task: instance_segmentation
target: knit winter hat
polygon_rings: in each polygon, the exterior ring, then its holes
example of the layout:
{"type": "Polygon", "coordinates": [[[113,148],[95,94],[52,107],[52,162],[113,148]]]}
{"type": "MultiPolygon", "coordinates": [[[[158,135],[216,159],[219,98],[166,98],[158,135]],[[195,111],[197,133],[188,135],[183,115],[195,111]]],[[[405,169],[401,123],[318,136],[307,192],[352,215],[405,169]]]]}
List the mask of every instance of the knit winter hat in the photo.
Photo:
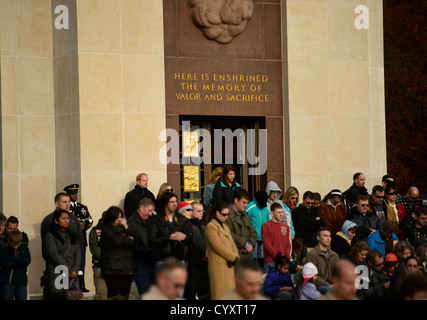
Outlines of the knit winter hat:
{"type": "Polygon", "coordinates": [[[308,282],[308,281],[316,275],[318,274],[318,270],[314,263],[312,262],[308,262],[303,266],[302,275],[304,279],[304,283],[308,282]]]}
{"type": "Polygon", "coordinates": [[[192,207],[190,203],[185,201],[181,201],[183,202],[180,202],[177,208],[178,213],[182,214],[185,210],[190,209],[192,209],[192,207]]]}

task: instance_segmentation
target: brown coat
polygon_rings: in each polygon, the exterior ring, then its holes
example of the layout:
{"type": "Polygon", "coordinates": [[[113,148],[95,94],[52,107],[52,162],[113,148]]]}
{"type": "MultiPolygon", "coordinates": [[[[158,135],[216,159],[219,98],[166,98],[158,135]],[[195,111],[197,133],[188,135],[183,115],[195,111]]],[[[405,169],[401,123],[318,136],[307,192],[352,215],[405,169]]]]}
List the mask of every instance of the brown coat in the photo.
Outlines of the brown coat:
{"type": "Polygon", "coordinates": [[[212,219],[207,225],[205,231],[205,236],[207,248],[208,260],[208,270],[211,293],[211,300],[218,300],[230,290],[235,288],[235,284],[234,267],[229,268],[226,262],[232,262],[237,258],[239,258],[239,253],[231,234],[230,230],[227,225],[223,224],[221,225],[216,219],[212,219]]]}
{"type": "Polygon", "coordinates": [[[347,213],[346,206],[342,203],[338,204],[335,209],[327,202],[329,201],[324,201],[319,204],[318,210],[319,214],[323,219],[326,227],[331,231],[331,235],[333,235],[340,231],[344,222],[346,218],[347,213]]]}

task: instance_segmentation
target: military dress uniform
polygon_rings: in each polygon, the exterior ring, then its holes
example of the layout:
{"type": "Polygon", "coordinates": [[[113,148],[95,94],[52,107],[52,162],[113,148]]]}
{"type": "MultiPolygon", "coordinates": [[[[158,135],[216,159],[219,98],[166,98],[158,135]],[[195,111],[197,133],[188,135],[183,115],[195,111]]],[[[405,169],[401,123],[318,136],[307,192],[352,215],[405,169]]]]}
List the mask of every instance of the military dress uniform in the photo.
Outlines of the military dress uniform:
{"type": "MultiPolygon", "coordinates": [[[[74,202],[70,201],[70,212],[77,217],[80,223],[84,225],[82,229],[83,237],[83,243],[81,263],[80,269],[78,274],[79,276],[79,282],[81,290],[87,293],[87,289],[85,288],[84,275],[85,266],[86,248],[88,246],[87,235],[87,231],[93,224],[93,220],[90,214],[87,206],[83,204],[78,202],[74,202]]],[[[73,184],[64,188],[64,191],[68,194],[74,194],[78,193],[79,185],[77,184],[73,184]]]]}

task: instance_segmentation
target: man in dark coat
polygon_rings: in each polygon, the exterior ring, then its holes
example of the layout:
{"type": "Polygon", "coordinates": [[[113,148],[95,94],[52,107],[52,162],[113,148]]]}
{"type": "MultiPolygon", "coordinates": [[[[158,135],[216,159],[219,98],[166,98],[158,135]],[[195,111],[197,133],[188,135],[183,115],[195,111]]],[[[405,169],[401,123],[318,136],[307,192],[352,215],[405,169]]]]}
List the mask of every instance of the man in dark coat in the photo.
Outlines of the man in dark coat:
{"type": "Polygon", "coordinates": [[[378,251],[374,249],[369,251],[366,259],[369,270],[368,277],[369,275],[368,288],[358,288],[358,295],[361,299],[366,300],[385,300],[387,297],[388,290],[390,283],[385,273],[382,272],[384,264],[384,259],[382,254],[378,251]]]}
{"type": "Polygon", "coordinates": [[[153,256],[156,262],[161,261],[169,257],[174,257],[181,261],[187,258],[188,248],[192,240],[191,229],[188,220],[183,216],[177,213],[176,209],[178,204],[178,197],[173,193],[166,192],[162,195],[161,199],[162,207],[158,214],[153,217],[151,223],[150,221],[148,240],[149,244],[154,250],[153,256]]]}
{"type": "Polygon", "coordinates": [[[192,240],[189,248],[189,252],[187,257],[188,263],[188,279],[184,294],[184,298],[190,300],[196,299],[196,294],[199,299],[202,299],[210,294],[210,288],[208,275],[207,252],[205,236],[205,225],[203,221],[204,211],[204,207],[202,203],[198,202],[193,202],[191,205],[193,209],[193,213],[192,217],[189,221],[192,233],[192,240]]]}
{"type": "Polygon", "coordinates": [[[405,215],[401,224],[405,239],[411,243],[415,247],[413,248],[423,247],[427,246],[427,211],[425,207],[421,207],[414,210],[415,220],[409,215],[405,215]]]}
{"type": "Polygon", "coordinates": [[[353,185],[343,194],[345,194],[350,191],[349,190],[353,189],[357,190],[358,194],[367,195],[368,195],[368,192],[365,186],[365,183],[366,179],[363,173],[358,172],[353,175],[353,185]]]}
{"type": "Polygon", "coordinates": [[[130,191],[126,194],[124,204],[124,212],[127,219],[129,219],[133,213],[137,210],[140,201],[144,198],[149,198],[153,201],[155,201],[155,197],[153,193],[148,189],[148,175],[144,173],[140,173],[136,178],[136,184],[133,190],[130,191]]]}
{"type": "Polygon", "coordinates": [[[137,287],[140,296],[141,295],[148,291],[150,286],[155,282],[155,264],[153,248],[148,244],[148,230],[152,215],[154,214],[155,206],[154,202],[148,198],[143,198],[140,202],[138,208],[128,220],[129,231],[133,236],[135,240],[134,257],[136,264],[134,274],[134,281],[137,287]]]}
{"type": "Polygon", "coordinates": [[[312,249],[317,243],[317,232],[320,226],[324,226],[324,221],[320,215],[317,209],[313,209],[312,207],[314,200],[314,194],[310,191],[306,191],[303,196],[303,203],[296,207],[292,213],[293,223],[295,231],[295,237],[300,237],[304,239],[304,245],[312,249]]]}
{"type": "Polygon", "coordinates": [[[347,219],[356,223],[357,227],[356,239],[359,240],[367,241],[368,236],[379,228],[380,221],[376,215],[368,210],[369,208],[369,196],[365,195],[359,195],[357,199],[356,206],[352,208],[349,215],[347,219]]]}

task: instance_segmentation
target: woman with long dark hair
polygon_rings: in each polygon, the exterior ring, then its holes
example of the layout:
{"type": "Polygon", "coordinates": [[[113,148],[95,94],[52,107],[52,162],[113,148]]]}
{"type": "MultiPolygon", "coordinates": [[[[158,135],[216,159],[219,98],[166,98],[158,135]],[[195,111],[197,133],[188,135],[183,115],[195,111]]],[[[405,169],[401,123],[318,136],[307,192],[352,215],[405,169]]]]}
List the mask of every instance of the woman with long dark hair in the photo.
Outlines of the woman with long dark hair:
{"type": "Polygon", "coordinates": [[[235,173],[236,171],[233,165],[224,165],[223,170],[222,177],[218,179],[213,191],[213,203],[214,205],[220,201],[224,202],[227,204],[233,204],[233,198],[232,196],[234,191],[242,187],[241,185],[235,181],[235,173]]]}
{"type": "Polygon", "coordinates": [[[101,254],[101,270],[106,282],[108,292],[107,297],[112,299],[121,298],[128,299],[133,278],[134,266],[134,258],[133,254],[134,246],[134,240],[132,236],[129,232],[127,222],[123,212],[119,207],[111,206],[104,214],[104,225],[102,229],[100,242],[101,254]]]}
{"type": "Polygon", "coordinates": [[[234,267],[237,263],[239,258],[239,252],[233,239],[229,228],[225,223],[229,215],[229,208],[227,204],[223,202],[217,202],[209,211],[206,220],[206,225],[205,234],[208,259],[208,270],[211,292],[211,300],[217,300],[224,296],[231,289],[235,288],[234,267]]]}

